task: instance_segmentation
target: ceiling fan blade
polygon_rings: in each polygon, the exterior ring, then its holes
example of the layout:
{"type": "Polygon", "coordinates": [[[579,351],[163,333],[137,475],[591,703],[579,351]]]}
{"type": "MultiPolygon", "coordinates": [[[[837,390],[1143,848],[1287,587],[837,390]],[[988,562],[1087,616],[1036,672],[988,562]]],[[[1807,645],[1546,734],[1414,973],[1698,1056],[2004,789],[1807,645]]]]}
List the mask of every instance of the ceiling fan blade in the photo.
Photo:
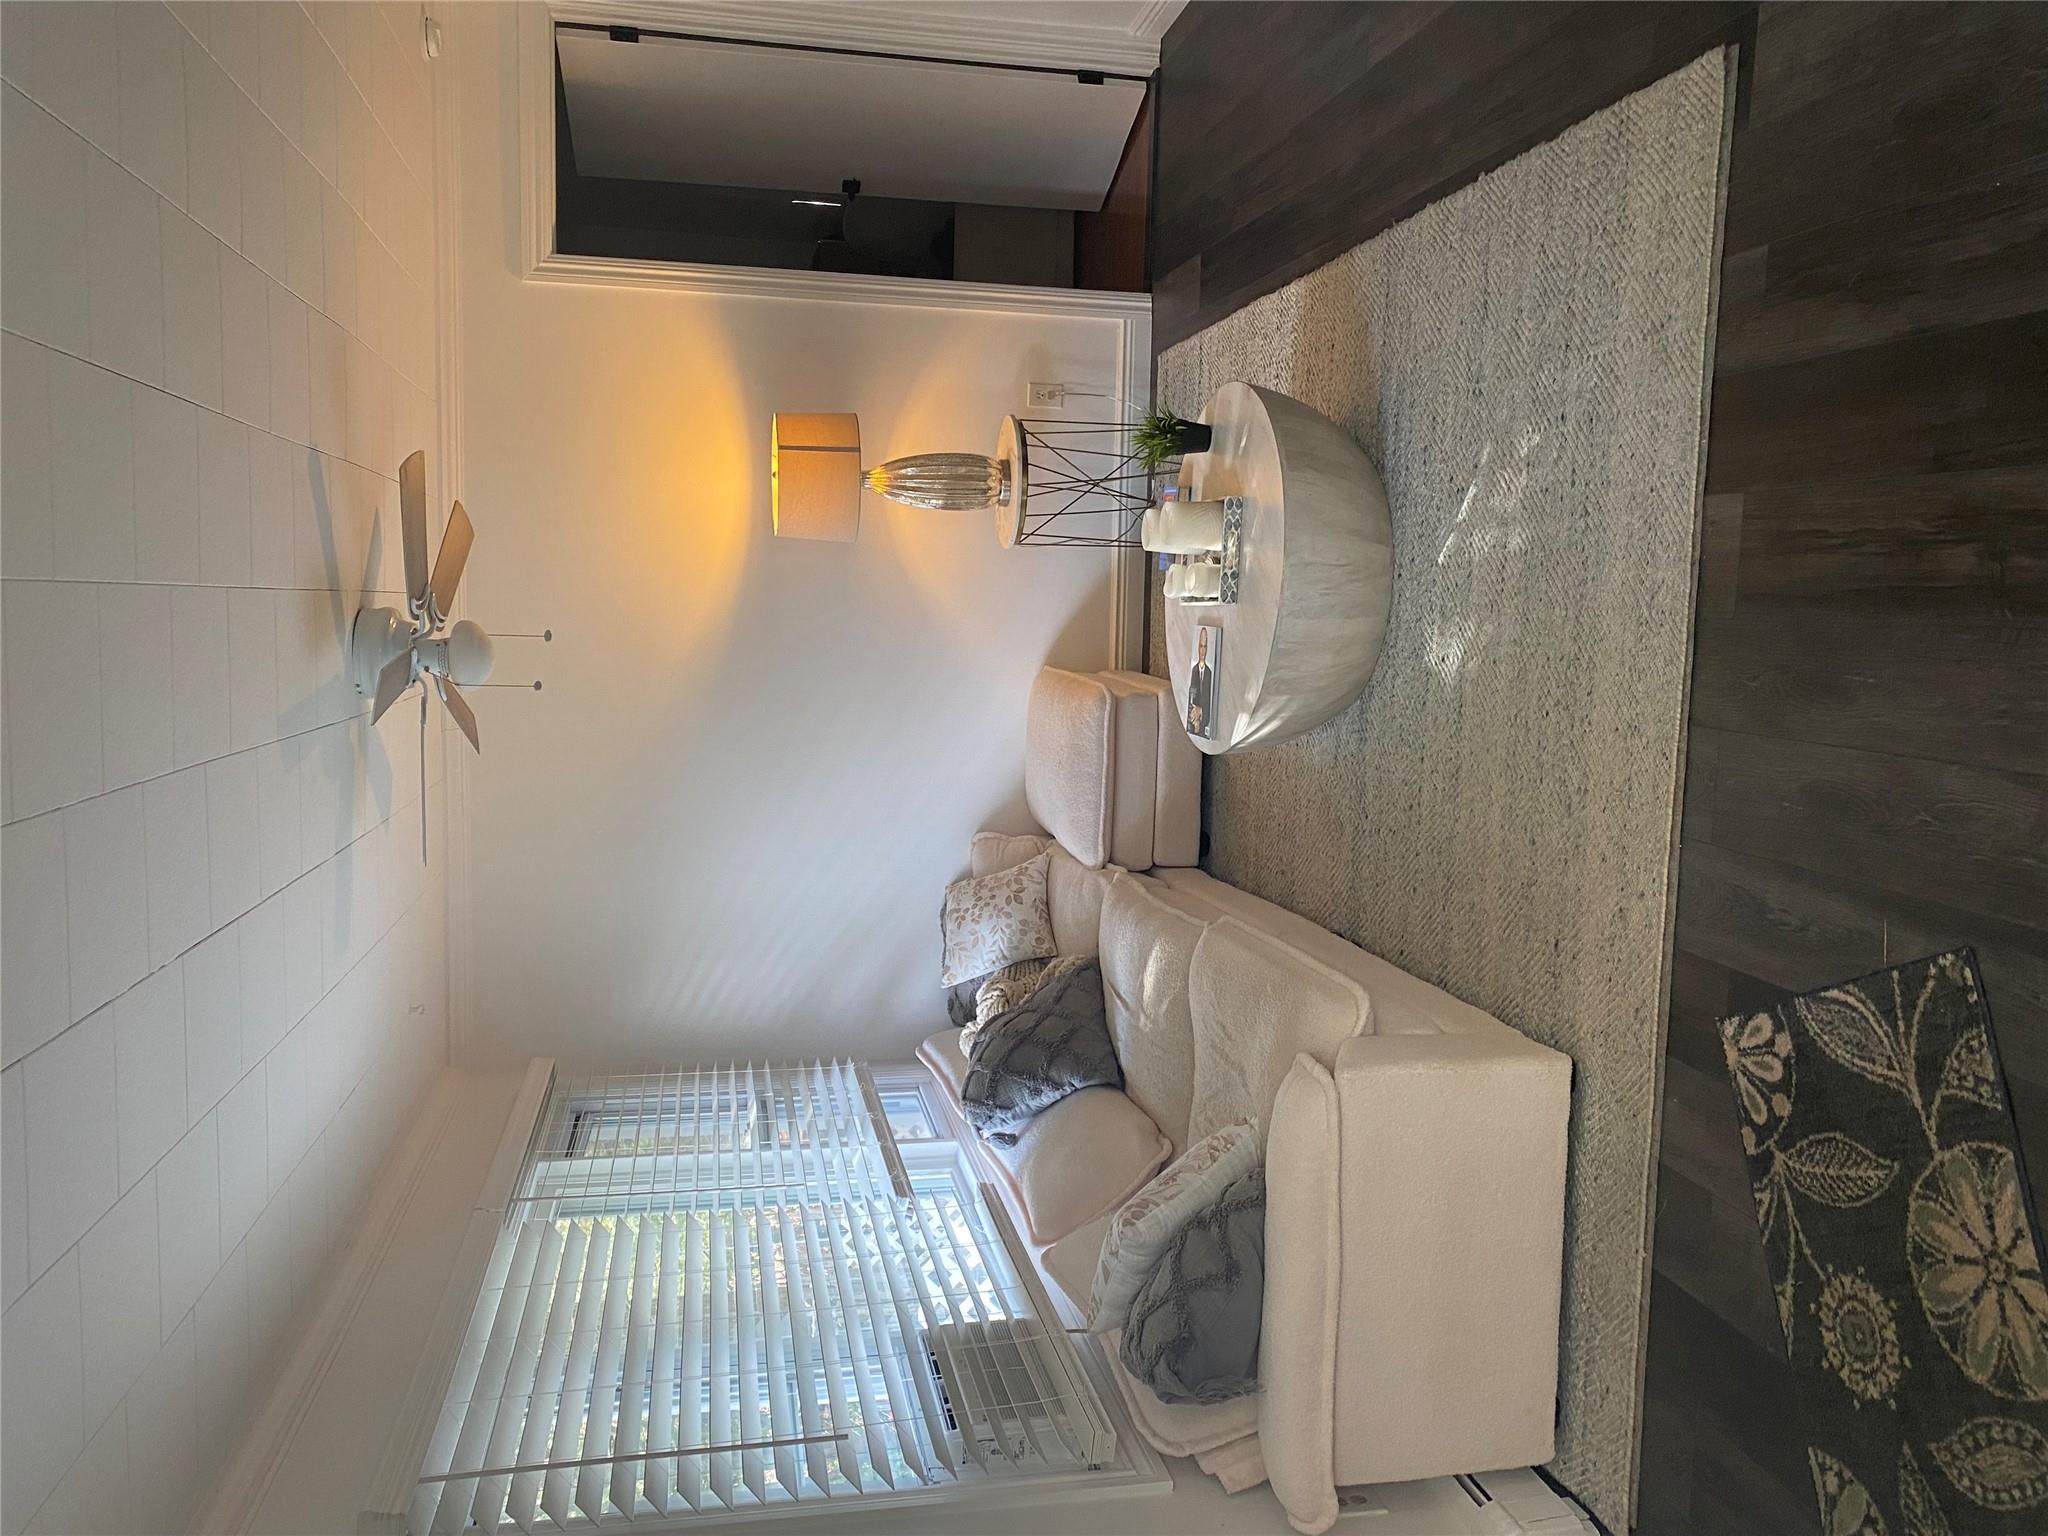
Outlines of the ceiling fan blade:
{"type": "Polygon", "coordinates": [[[467,702],[454,684],[444,677],[436,675],[435,682],[442,701],[474,749],[480,753],[480,744],[476,717],[467,702]]]}
{"type": "Polygon", "coordinates": [[[415,451],[402,462],[399,475],[401,510],[401,527],[408,601],[416,612],[426,604],[430,592],[427,542],[426,469],[423,451],[415,451]]]}
{"type": "Polygon", "coordinates": [[[440,550],[436,559],[431,580],[432,612],[437,621],[449,615],[474,539],[473,527],[461,503],[458,499],[452,505],[440,550]]]}
{"type": "Polygon", "coordinates": [[[420,790],[421,850],[423,866],[429,863],[427,819],[427,734],[429,718],[426,691],[423,687],[421,695],[420,738],[420,790]]]}
{"type": "Polygon", "coordinates": [[[374,725],[403,694],[412,680],[413,651],[409,648],[385,665],[379,672],[371,721],[374,725]]]}

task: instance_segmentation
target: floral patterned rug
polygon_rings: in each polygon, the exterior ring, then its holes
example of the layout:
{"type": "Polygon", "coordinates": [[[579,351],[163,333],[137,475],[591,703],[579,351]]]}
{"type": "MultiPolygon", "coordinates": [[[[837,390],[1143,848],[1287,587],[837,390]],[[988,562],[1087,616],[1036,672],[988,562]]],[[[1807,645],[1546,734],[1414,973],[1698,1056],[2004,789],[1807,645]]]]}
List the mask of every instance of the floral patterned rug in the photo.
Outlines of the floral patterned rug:
{"type": "Polygon", "coordinates": [[[1899,966],[1720,1024],[1772,1282],[1798,1387],[1823,1536],[2011,1536],[2048,1531],[2048,1289],[1987,1005],[1973,953],[1964,949],[1899,966]]]}

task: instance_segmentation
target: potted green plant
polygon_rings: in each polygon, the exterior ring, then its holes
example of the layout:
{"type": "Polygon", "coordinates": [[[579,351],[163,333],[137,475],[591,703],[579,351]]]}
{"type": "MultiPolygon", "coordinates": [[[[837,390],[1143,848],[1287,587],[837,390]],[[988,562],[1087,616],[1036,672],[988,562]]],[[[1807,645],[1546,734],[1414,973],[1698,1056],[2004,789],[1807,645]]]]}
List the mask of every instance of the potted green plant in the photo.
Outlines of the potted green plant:
{"type": "Polygon", "coordinates": [[[1211,430],[1208,425],[1188,421],[1170,412],[1156,409],[1144,416],[1132,436],[1141,464],[1147,472],[1156,471],[1170,459],[1207,451],[1211,441],[1211,430]]]}

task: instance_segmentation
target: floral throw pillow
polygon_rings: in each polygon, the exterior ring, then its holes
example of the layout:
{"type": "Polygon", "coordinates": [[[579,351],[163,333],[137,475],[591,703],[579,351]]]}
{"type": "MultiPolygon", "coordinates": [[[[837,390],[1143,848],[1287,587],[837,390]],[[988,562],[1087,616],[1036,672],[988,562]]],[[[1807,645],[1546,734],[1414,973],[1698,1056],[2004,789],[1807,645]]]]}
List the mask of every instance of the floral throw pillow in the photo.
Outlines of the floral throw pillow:
{"type": "Polygon", "coordinates": [[[1053,956],[1057,952],[1047,897],[1049,851],[1012,868],[956,882],[947,889],[942,922],[944,944],[942,986],[950,987],[971,979],[984,977],[1016,962],[1053,956]]]}
{"type": "Polygon", "coordinates": [[[1138,1293],[1189,1219],[1215,1206],[1224,1191],[1262,1163],[1262,1144],[1256,1125],[1242,1119],[1223,1126],[1192,1144],[1116,1212],[1106,1233],[1093,1286],[1089,1331],[1102,1333],[1124,1328],[1138,1293]]]}

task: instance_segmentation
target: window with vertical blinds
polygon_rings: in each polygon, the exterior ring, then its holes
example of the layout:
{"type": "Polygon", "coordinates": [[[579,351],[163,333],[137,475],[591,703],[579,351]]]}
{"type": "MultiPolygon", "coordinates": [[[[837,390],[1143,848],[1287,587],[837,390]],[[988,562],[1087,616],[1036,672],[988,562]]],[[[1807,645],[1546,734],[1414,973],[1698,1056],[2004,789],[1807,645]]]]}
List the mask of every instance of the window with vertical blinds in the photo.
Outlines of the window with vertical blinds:
{"type": "Polygon", "coordinates": [[[558,1083],[549,1097],[465,1339],[409,1512],[414,1533],[615,1522],[927,1491],[978,1478],[1057,1477],[1113,1461],[1116,1437],[1068,1339],[1015,1266],[959,1158],[900,1153],[880,1101],[861,1068],[843,1064],[728,1068],[558,1083]]]}

